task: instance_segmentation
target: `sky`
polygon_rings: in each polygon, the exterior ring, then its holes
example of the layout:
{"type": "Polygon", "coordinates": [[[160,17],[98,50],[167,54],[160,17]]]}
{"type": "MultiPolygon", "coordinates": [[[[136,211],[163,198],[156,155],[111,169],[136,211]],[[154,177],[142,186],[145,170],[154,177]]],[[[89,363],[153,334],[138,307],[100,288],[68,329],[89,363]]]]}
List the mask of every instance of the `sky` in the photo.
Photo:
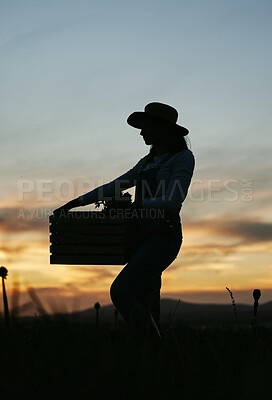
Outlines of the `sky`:
{"type": "Polygon", "coordinates": [[[181,211],[184,240],[177,259],[163,273],[162,296],[195,302],[229,302],[226,285],[233,291],[238,302],[251,303],[253,288],[262,289],[262,301],[272,301],[272,252],[271,125],[271,72],[272,68],[271,37],[271,1],[235,0],[124,1],[60,0],[11,0],[0,4],[0,70],[1,74],[0,101],[1,168],[0,195],[0,263],[9,270],[7,289],[10,293],[21,292],[21,302],[29,301],[28,290],[33,287],[49,308],[52,300],[66,308],[85,308],[100,300],[102,305],[110,303],[109,286],[123,266],[58,266],[49,264],[49,244],[48,217],[55,208],[101,184],[109,182],[131,168],[149,151],[138,131],[127,125],[126,118],[134,111],[142,111],[148,102],[157,101],[173,105],[179,112],[179,123],[190,130],[189,138],[196,162],[195,170],[190,189],[181,211]]]}

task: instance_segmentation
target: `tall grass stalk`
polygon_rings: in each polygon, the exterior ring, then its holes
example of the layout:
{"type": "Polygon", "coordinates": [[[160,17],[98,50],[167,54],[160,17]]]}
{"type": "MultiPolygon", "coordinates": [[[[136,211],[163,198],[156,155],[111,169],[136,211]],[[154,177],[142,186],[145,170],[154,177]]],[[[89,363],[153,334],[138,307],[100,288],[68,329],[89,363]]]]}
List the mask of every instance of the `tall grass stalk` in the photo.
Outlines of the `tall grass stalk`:
{"type": "Polygon", "coordinates": [[[181,300],[179,299],[175,307],[173,313],[172,311],[172,307],[170,310],[168,318],[168,323],[169,327],[170,327],[174,317],[176,311],[181,302],[181,300]]]}
{"type": "Polygon", "coordinates": [[[4,266],[1,266],[0,269],[0,275],[2,279],[2,285],[3,299],[4,311],[5,325],[7,330],[11,329],[10,328],[10,324],[9,311],[8,302],[5,285],[5,279],[7,279],[8,271],[4,266]]]}
{"type": "Polygon", "coordinates": [[[229,293],[232,301],[232,304],[234,312],[235,319],[237,324],[239,325],[239,322],[237,310],[235,300],[232,292],[227,286],[226,289],[229,293]]]}
{"type": "Polygon", "coordinates": [[[40,316],[41,316],[47,319],[49,318],[49,316],[44,307],[36,292],[34,288],[30,287],[27,290],[30,297],[38,312],[40,316]]]}

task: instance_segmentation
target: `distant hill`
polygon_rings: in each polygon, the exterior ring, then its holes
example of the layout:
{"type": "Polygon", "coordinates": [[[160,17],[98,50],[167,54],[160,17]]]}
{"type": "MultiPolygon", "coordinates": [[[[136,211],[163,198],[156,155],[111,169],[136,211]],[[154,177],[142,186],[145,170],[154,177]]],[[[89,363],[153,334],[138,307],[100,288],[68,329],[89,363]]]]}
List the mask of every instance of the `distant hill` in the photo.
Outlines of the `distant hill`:
{"type": "MultiPolygon", "coordinates": [[[[163,323],[171,319],[173,323],[180,322],[186,325],[195,326],[207,326],[222,327],[236,323],[235,315],[232,304],[207,304],[191,303],[169,299],[165,298],[161,300],[161,322],[163,323]]],[[[54,314],[59,316],[66,317],[76,322],[94,322],[96,313],[93,307],[88,309],[67,314],[54,314]]],[[[249,325],[253,317],[253,306],[242,304],[236,304],[238,321],[241,326],[245,325],[249,325]]],[[[262,325],[272,325],[272,302],[259,305],[258,311],[258,322],[262,325]]],[[[100,318],[101,322],[114,323],[114,306],[110,304],[100,308],[100,318]]],[[[27,318],[33,318],[35,314],[39,314],[32,302],[28,303],[23,306],[24,310],[29,315],[34,315],[27,318]]],[[[122,320],[122,316],[118,315],[119,320],[122,320]]]]}

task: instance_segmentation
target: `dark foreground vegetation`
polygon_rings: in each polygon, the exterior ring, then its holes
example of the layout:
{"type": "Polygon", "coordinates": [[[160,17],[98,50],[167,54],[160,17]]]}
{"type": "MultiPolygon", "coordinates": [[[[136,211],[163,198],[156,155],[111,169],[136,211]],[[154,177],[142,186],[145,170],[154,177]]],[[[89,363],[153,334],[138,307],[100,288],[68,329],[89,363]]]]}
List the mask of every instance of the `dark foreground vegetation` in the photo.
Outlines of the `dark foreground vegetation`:
{"type": "Polygon", "coordinates": [[[135,347],[129,336],[125,322],[117,320],[116,324],[72,321],[61,317],[55,318],[45,315],[25,320],[18,318],[11,321],[9,331],[2,320],[0,327],[1,353],[1,369],[0,373],[1,399],[48,399],[52,398],[65,399],[187,399],[258,399],[265,395],[271,395],[272,383],[272,332],[270,327],[257,327],[220,329],[216,328],[191,328],[178,322],[162,324],[162,338],[159,344],[146,343],[135,347]]]}

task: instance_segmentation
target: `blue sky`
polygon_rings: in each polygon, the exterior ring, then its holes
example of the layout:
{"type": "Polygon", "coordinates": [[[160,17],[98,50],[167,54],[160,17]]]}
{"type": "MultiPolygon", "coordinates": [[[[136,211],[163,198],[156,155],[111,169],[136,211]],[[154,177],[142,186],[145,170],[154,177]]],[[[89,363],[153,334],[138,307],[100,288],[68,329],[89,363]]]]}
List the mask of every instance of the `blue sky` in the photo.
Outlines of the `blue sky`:
{"type": "MultiPolygon", "coordinates": [[[[250,220],[256,222],[271,223],[271,104],[271,16],[272,2],[263,0],[213,1],[209,0],[175,1],[59,1],[10,1],[0,4],[0,19],[1,85],[0,89],[1,151],[0,167],[3,172],[0,188],[1,212],[5,227],[1,235],[4,244],[10,246],[3,254],[1,264],[13,259],[4,258],[16,248],[11,243],[24,243],[14,224],[14,235],[10,236],[12,230],[4,216],[9,214],[15,218],[22,207],[56,208],[61,202],[56,199],[38,204],[37,181],[47,179],[53,191],[57,181],[69,179],[76,183],[84,179],[106,183],[131,168],[148,150],[138,132],[125,123],[130,112],[143,109],[149,101],[161,101],[176,107],[180,113],[179,122],[188,128],[196,163],[194,179],[203,183],[194,185],[195,197],[202,191],[207,193],[210,180],[218,180],[220,202],[209,201],[207,196],[200,202],[188,199],[182,212],[188,225],[192,223],[222,219],[250,220]],[[18,182],[21,178],[34,181],[35,191],[22,203],[18,203],[18,182]],[[224,196],[227,180],[235,180],[234,187],[239,193],[239,200],[230,202],[224,196]],[[250,181],[253,189],[253,202],[241,202],[244,180],[250,181]]],[[[46,233],[46,219],[42,228],[33,220],[33,235],[37,229],[42,238],[46,233]]],[[[263,252],[265,267],[269,266],[270,248],[256,251],[263,252]]],[[[45,272],[36,285],[52,284],[45,272]]],[[[45,265],[46,261],[41,254],[40,262],[45,265]]],[[[14,265],[16,271],[26,267],[14,265]]],[[[48,250],[43,243],[43,255],[48,250]]]]}

